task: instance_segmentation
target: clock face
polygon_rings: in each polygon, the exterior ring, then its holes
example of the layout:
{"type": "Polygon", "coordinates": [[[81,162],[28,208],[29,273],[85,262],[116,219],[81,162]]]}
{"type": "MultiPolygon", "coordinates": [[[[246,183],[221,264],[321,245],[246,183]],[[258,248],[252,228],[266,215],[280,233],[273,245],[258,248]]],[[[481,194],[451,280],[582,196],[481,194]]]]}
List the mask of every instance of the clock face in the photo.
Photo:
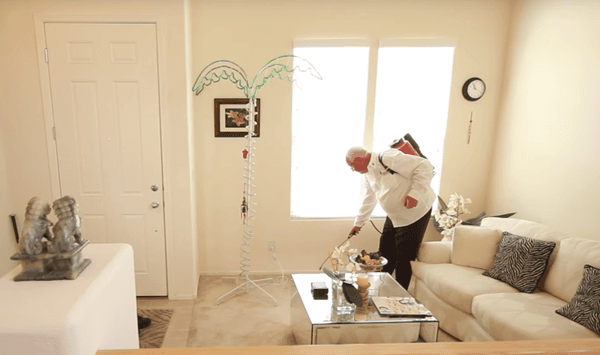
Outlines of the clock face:
{"type": "Polygon", "coordinates": [[[463,95],[467,100],[471,101],[475,101],[479,99],[484,95],[486,88],[485,83],[481,79],[477,78],[471,78],[466,81],[463,87],[463,95]]]}

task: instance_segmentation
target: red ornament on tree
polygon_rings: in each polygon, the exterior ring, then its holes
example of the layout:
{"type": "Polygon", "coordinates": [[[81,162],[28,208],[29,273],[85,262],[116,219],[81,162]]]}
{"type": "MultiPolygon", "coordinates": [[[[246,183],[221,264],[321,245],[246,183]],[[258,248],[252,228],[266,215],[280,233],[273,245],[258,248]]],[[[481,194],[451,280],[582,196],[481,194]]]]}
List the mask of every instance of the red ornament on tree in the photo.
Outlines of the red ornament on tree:
{"type": "Polygon", "coordinates": [[[249,152],[247,151],[249,150],[244,149],[242,152],[244,160],[245,159],[246,159],[249,152]]]}

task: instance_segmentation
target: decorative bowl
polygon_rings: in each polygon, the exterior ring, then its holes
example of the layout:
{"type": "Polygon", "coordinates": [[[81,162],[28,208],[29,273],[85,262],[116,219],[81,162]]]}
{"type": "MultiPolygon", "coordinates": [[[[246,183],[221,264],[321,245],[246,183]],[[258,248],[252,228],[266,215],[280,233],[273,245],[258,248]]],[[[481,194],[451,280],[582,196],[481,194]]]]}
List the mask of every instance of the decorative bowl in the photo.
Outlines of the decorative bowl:
{"type": "Polygon", "coordinates": [[[359,256],[359,254],[354,254],[349,257],[349,258],[352,263],[359,265],[362,270],[368,272],[378,272],[382,270],[384,265],[385,266],[388,262],[388,260],[384,257],[381,256],[379,260],[380,262],[379,264],[375,265],[367,265],[356,261],[357,256],[359,256]]]}

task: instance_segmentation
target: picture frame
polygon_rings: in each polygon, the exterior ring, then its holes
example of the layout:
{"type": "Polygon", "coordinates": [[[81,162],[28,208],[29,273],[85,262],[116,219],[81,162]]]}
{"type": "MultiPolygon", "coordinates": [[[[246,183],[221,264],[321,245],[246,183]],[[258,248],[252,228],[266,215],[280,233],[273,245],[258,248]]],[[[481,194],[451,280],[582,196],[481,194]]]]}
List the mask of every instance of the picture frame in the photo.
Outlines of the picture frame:
{"type": "MultiPolygon", "coordinates": [[[[214,98],[214,123],[215,137],[245,137],[247,134],[247,127],[248,121],[243,118],[249,113],[246,107],[249,101],[249,98],[214,98]]],[[[260,99],[256,99],[257,103],[255,110],[256,114],[255,118],[256,124],[254,130],[254,137],[260,137],[260,99]]]]}

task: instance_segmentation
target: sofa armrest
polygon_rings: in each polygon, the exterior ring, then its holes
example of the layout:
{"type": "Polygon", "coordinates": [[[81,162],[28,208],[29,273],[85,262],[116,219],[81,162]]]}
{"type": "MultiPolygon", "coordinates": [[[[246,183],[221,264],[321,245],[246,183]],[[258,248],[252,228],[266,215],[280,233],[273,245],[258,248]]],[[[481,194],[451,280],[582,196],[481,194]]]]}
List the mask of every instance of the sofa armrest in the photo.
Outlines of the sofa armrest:
{"type": "Polygon", "coordinates": [[[423,242],[420,247],[417,257],[418,261],[432,264],[445,263],[451,263],[451,255],[452,241],[433,241],[431,242],[423,242]]]}

